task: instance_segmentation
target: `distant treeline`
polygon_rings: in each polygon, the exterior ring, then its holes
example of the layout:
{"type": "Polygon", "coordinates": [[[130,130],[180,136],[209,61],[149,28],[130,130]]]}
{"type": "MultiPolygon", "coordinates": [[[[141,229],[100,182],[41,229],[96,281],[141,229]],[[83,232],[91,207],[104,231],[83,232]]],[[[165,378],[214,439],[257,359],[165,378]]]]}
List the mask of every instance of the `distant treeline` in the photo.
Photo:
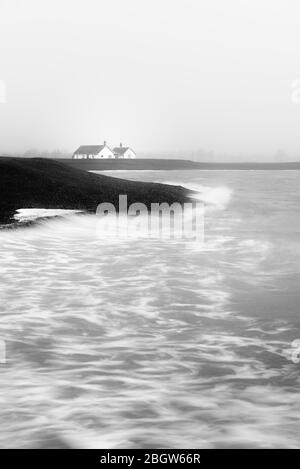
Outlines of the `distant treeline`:
{"type": "Polygon", "coordinates": [[[48,158],[53,159],[68,158],[72,157],[72,153],[62,150],[58,149],[50,150],[46,150],[30,149],[23,152],[15,152],[13,153],[1,152],[1,156],[25,157],[28,158],[48,158]]]}

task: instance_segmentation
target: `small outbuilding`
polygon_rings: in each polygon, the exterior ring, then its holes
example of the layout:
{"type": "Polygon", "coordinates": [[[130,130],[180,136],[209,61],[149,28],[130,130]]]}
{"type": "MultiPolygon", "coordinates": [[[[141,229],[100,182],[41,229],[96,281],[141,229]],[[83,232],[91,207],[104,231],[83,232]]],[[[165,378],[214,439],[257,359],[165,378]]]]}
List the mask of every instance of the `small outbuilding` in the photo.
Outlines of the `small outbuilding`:
{"type": "Polygon", "coordinates": [[[136,158],[136,153],[129,147],[123,147],[122,143],[121,142],[119,147],[117,147],[113,148],[113,152],[115,156],[115,158],[120,159],[132,159],[136,158]]]}

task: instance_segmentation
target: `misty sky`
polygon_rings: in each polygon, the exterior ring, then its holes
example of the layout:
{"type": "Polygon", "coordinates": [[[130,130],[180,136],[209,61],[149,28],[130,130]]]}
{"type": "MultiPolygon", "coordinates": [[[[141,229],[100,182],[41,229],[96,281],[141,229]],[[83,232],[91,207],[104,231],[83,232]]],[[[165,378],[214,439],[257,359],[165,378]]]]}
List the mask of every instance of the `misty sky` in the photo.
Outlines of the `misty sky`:
{"type": "Polygon", "coordinates": [[[298,97],[296,80],[300,78],[300,0],[41,0],[0,0],[0,80],[6,84],[6,103],[0,103],[0,151],[23,151],[30,148],[75,150],[78,145],[100,143],[105,139],[113,146],[121,141],[140,151],[192,151],[201,148],[231,155],[257,155],[272,154],[281,148],[291,155],[300,156],[300,91],[298,97]]]}

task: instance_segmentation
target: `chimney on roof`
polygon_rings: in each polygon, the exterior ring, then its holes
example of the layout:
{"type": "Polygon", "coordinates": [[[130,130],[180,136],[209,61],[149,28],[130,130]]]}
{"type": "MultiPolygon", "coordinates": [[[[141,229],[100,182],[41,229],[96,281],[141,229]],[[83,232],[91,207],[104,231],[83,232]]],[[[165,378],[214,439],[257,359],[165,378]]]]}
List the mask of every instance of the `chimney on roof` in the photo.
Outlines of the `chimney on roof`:
{"type": "Polygon", "coordinates": [[[106,141],[104,139],[104,146],[106,146],[106,141]]]}
{"type": "Polygon", "coordinates": [[[120,148],[122,148],[122,143],[120,143],[120,148]]]}

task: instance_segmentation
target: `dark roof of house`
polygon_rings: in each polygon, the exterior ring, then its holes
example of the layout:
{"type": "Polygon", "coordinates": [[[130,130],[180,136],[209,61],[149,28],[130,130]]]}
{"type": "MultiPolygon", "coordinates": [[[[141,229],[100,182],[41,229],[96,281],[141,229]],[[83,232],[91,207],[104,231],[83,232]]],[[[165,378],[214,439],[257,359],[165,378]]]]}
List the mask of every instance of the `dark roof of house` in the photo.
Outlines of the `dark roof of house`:
{"type": "Polygon", "coordinates": [[[113,150],[114,153],[119,155],[123,155],[129,148],[130,147],[115,147],[113,150]]]}
{"type": "Polygon", "coordinates": [[[104,145],[82,145],[73,153],[76,154],[81,154],[92,155],[99,154],[101,150],[106,146],[104,145]]]}

